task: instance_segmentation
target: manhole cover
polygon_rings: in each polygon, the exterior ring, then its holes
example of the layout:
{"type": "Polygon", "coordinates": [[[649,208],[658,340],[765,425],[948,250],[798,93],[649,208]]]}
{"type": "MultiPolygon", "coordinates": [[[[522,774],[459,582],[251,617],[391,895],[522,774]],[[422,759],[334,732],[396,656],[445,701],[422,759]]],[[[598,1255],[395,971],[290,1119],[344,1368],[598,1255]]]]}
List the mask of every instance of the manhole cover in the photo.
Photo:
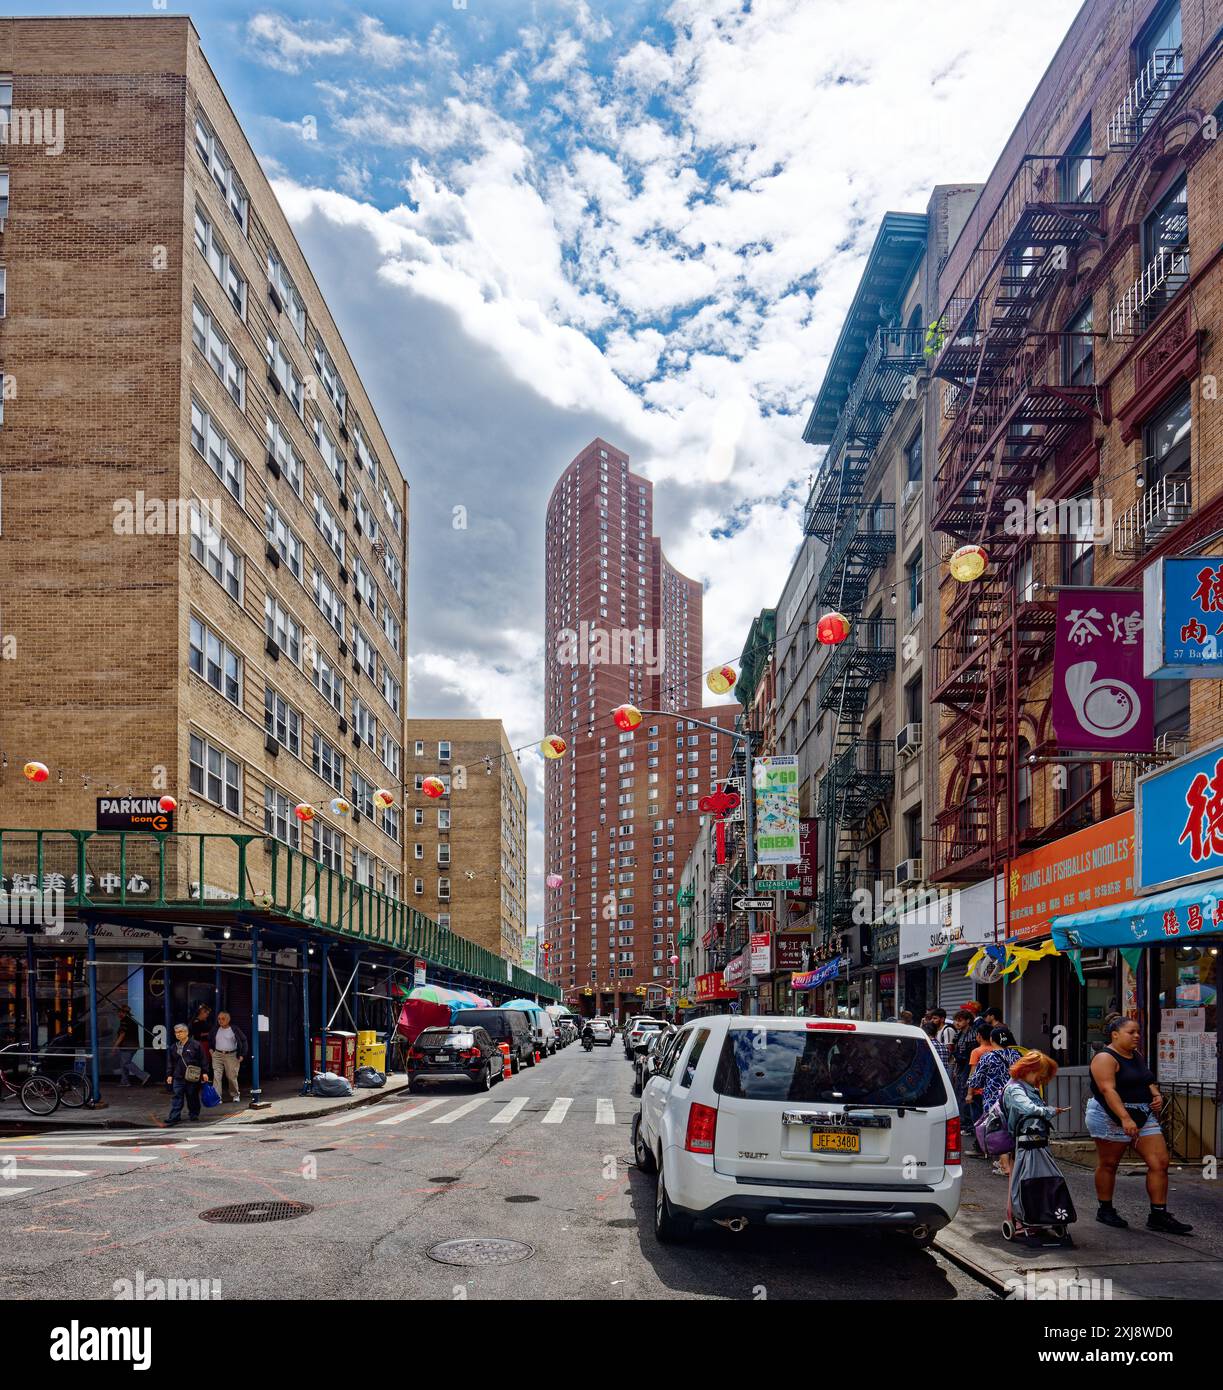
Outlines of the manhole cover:
{"type": "Polygon", "coordinates": [[[427,1181],[438,1184],[451,1184],[460,1180],[455,1176],[441,1176],[439,1177],[430,1177],[427,1181]]]}
{"type": "Polygon", "coordinates": [[[524,1194],[506,1196],[504,1200],[508,1203],[532,1203],[540,1200],[537,1196],[524,1194]]]}
{"type": "Polygon", "coordinates": [[[176,1145],[183,1141],[175,1137],[148,1137],[146,1138],[135,1138],[127,1140],[119,1140],[101,1141],[101,1146],[126,1148],[176,1145]]]}
{"type": "Polygon", "coordinates": [[[450,1265],[473,1266],[505,1265],[530,1258],[536,1252],[532,1245],[514,1240],[495,1238],[467,1238],[443,1242],[428,1249],[426,1253],[432,1260],[450,1265]]]}
{"type": "Polygon", "coordinates": [[[256,1224],[291,1219],[311,1213],[314,1209],[312,1205],[293,1201],[272,1201],[268,1202],[248,1202],[213,1208],[200,1213],[200,1219],[213,1223],[234,1224],[256,1224]]]}

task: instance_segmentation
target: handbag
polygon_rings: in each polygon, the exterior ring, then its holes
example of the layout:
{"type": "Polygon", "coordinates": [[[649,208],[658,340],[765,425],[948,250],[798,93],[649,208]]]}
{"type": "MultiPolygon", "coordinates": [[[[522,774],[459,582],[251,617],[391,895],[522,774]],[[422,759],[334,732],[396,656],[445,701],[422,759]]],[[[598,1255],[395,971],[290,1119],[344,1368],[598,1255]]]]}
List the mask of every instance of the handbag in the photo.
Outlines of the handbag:
{"type": "Polygon", "coordinates": [[[202,1075],[202,1067],[195,1065],[185,1065],[184,1072],[184,1080],[189,1083],[199,1082],[202,1075]]]}
{"type": "Polygon", "coordinates": [[[1012,1152],[1015,1146],[1014,1137],[1010,1131],[999,1103],[995,1102],[974,1126],[979,1145],[988,1155],[995,1156],[1012,1152]]]}
{"type": "Polygon", "coordinates": [[[202,1086],[200,1099],[203,1106],[210,1108],[220,1104],[221,1098],[219,1094],[211,1082],[206,1081],[202,1086]]]}

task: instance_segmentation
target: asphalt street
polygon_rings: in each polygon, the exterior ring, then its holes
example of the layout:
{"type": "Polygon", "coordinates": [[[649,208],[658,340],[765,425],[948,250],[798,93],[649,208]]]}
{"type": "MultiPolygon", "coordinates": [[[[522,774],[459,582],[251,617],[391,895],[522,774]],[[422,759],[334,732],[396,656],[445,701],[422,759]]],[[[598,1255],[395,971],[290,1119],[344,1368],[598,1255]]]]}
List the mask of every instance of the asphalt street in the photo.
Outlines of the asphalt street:
{"type": "Polygon", "coordinates": [[[108,1299],[150,1280],[197,1280],[210,1297],[225,1299],[359,1298],[508,1299],[986,1299],[990,1292],[934,1251],[920,1251],[898,1238],[872,1233],[705,1229],[684,1247],[660,1247],[652,1233],[653,1179],[637,1172],[631,1157],[632,1073],[619,1042],[586,1055],[577,1044],[483,1093],[461,1082],[436,1084],[426,1096],[400,1095],[325,1119],[234,1129],[223,1118],[116,1137],[114,1131],[42,1132],[0,1137],[0,1296],[108,1299]],[[201,1212],[233,1204],[304,1203],[313,1209],[289,1219],[253,1224],[223,1224],[201,1219],[201,1212]],[[529,1250],[474,1249],[481,1261],[507,1253],[526,1258],[467,1265],[441,1263],[427,1252],[451,1240],[516,1241],[529,1250]]]}

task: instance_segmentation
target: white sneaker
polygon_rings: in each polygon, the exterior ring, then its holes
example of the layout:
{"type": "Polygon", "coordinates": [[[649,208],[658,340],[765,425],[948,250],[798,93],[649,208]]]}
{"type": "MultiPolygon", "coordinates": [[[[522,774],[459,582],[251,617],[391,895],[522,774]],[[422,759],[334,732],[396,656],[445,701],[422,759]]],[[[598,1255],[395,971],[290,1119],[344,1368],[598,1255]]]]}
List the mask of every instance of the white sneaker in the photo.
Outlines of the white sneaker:
{"type": "Polygon", "coordinates": [[[241,1095],[234,1095],[232,1099],[232,1103],[236,1104],[240,1103],[241,1099],[241,1095]]]}

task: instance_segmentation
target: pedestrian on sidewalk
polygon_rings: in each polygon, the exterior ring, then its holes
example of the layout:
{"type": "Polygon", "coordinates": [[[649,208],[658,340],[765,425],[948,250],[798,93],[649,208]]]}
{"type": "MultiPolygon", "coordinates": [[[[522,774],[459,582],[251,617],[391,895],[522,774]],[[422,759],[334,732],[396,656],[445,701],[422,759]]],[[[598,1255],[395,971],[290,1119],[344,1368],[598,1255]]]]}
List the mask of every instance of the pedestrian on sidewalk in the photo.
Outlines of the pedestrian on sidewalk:
{"type": "Polygon", "coordinates": [[[954,1068],[952,1057],[949,1049],[939,1036],[938,1025],[934,1019],[927,1017],[920,1026],[930,1039],[933,1048],[950,1076],[953,1076],[954,1068]]]}
{"type": "Polygon", "coordinates": [[[248,1051],[247,1036],[232,1022],[231,1015],[222,1009],[218,1014],[215,1027],[211,1031],[209,1039],[212,1061],[213,1084],[218,1096],[222,1095],[223,1081],[227,1080],[233,1103],[240,1102],[239,1072],[241,1064],[248,1051]]]}
{"type": "Polygon", "coordinates": [[[974,1044],[970,1054],[968,1067],[969,1083],[966,1087],[966,1095],[969,1105],[970,1123],[973,1128],[973,1137],[974,1153],[984,1158],[985,1154],[976,1135],[975,1125],[982,1118],[981,1089],[971,1084],[971,1077],[981,1059],[988,1051],[996,1050],[996,1046],[990,1041],[991,1023],[983,1017],[975,1019],[971,1029],[974,1044]]]}
{"type": "Polygon", "coordinates": [[[971,1127],[972,1123],[971,1108],[967,1092],[968,1080],[971,1070],[970,1059],[975,1037],[972,1030],[973,1014],[966,1008],[961,1008],[954,1014],[952,1022],[954,1033],[949,1049],[952,1062],[952,1080],[960,1112],[961,1125],[971,1127]]]}
{"type": "MultiPolygon", "coordinates": [[[[1003,1090],[1011,1079],[1010,1068],[1022,1055],[1016,1045],[1013,1035],[1005,1027],[997,1027],[989,1035],[993,1048],[984,1054],[968,1078],[968,1085],[981,1091],[981,1116],[987,1116],[995,1104],[999,1103],[1003,1090]]],[[[1011,1155],[1001,1154],[993,1170],[1000,1175],[1010,1175],[1011,1155]]]]}
{"type": "Polygon", "coordinates": [[[177,1024],[174,1029],[175,1041],[170,1050],[167,1084],[172,1086],[173,1094],[166,1126],[173,1126],[179,1124],[185,1101],[190,1119],[198,1121],[201,1117],[201,1086],[204,1073],[202,1048],[196,1040],[191,1038],[187,1024],[177,1024]]]}
{"type": "Polygon", "coordinates": [[[1149,1065],[1138,1051],[1140,1032],[1137,1021],[1115,1013],[1105,1021],[1106,1046],[1091,1061],[1091,1093],[1085,1112],[1086,1129],[1096,1144],[1098,1157],[1094,1183],[1098,1202],[1097,1221],[1118,1229],[1129,1225],[1112,1204],[1118,1167],[1127,1147],[1133,1145],[1146,1165],[1146,1190],[1151,1204],[1146,1227],[1157,1232],[1184,1235],[1193,1227],[1174,1218],[1167,1210],[1168,1170],[1169,1156],[1158,1119],[1164,1102],[1149,1065]]]}
{"type": "Polygon", "coordinates": [[[136,1079],[141,1086],[147,1085],[150,1075],[136,1064],[135,1057],[142,1044],[140,1027],[129,1006],[120,1005],[116,1032],[112,1047],[119,1060],[120,1086],[129,1089],[132,1083],[129,1077],[136,1079]]]}
{"type": "Polygon", "coordinates": [[[211,1071],[210,1040],[214,1026],[212,1019],[212,1009],[208,1004],[201,1002],[189,1022],[188,1028],[190,1037],[199,1044],[203,1058],[202,1065],[206,1071],[211,1071]]]}
{"type": "Polygon", "coordinates": [[[956,1033],[955,1027],[947,1022],[947,1012],[945,1008],[935,1007],[928,1011],[927,1018],[936,1025],[938,1040],[950,1051],[955,1039],[956,1033]]]}

